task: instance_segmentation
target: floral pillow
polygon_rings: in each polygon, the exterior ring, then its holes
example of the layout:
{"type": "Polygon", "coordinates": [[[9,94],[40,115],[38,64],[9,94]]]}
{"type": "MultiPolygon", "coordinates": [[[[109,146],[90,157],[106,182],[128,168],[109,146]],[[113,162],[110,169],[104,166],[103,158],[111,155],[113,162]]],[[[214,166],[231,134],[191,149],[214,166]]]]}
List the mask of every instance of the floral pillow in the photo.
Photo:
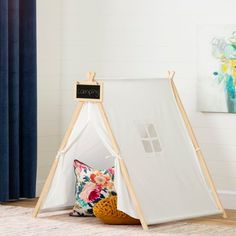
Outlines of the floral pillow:
{"type": "Polygon", "coordinates": [[[114,168],[111,168],[103,170],[96,170],[81,162],[77,160],[74,160],[74,169],[76,177],[76,185],[75,194],[76,200],[75,204],[73,208],[73,212],[70,213],[71,216],[93,216],[93,206],[99,201],[108,197],[116,194],[114,187],[114,168]]]}

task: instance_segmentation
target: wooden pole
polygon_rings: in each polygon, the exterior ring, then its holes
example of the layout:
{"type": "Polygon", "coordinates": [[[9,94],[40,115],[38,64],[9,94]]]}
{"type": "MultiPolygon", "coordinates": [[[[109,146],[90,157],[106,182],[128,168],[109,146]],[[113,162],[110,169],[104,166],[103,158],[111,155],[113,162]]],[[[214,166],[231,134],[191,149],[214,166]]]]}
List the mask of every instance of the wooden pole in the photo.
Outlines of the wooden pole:
{"type": "MultiPolygon", "coordinates": [[[[33,217],[37,217],[37,216],[39,212],[43,201],[47,195],[57,167],[59,160],[60,159],[56,158],[55,159],[53,163],[48,176],[46,180],[42,191],[35,207],[33,213],[33,217]]],[[[66,145],[71,133],[79,115],[81,110],[84,103],[82,101],[81,104],[80,102],[75,110],[73,115],[69,126],[64,137],[59,149],[59,151],[62,151],[66,145]]]]}
{"type": "MultiPolygon", "coordinates": [[[[143,212],[141,208],[141,206],[136,195],[135,190],[132,184],[132,182],[128,173],[125,163],[123,159],[117,157],[119,161],[120,166],[122,175],[124,179],[129,192],[131,198],[140,220],[143,230],[148,230],[148,226],[145,220],[143,212]]],[[[105,125],[108,132],[109,137],[112,143],[112,145],[118,155],[120,153],[118,145],[114,135],[111,128],[109,121],[102,103],[99,103],[97,104],[100,111],[105,125]]]]}
{"type": "Polygon", "coordinates": [[[110,125],[109,122],[107,115],[103,106],[102,103],[99,103],[97,104],[100,112],[102,116],[105,126],[109,136],[110,140],[112,143],[112,145],[116,153],[119,154],[120,152],[118,145],[118,144],[113,133],[110,125]]]}
{"type": "Polygon", "coordinates": [[[171,74],[173,75],[169,77],[171,85],[177,104],[182,116],[184,121],[190,137],[196,152],[198,159],[206,178],[208,183],[210,187],[217,206],[221,211],[222,209],[223,217],[226,218],[227,218],[227,216],[220,199],[217,192],[215,185],[211,176],[202,152],[200,148],[195,135],[193,129],[189,120],[186,112],[183,105],[178,93],[178,92],[173,80],[174,74],[171,74]]]}
{"type": "Polygon", "coordinates": [[[141,208],[141,206],[135,192],[135,190],[129,175],[124,161],[124,160],[120,158],[118,159],[120,166],[122,175],[124,179],[129,192],[131,198],[137,213],[139,217],[139,219],[141,223],[143,230],[148,230],[148,226],[145,219],[143,212],[141,208]]]}
{"type": "Polygon", "coordinates": [[[87,80],[90,82],[94,82],[95,80],[96,73],[94,72],[88,72],[87,75],[87,80]]]}

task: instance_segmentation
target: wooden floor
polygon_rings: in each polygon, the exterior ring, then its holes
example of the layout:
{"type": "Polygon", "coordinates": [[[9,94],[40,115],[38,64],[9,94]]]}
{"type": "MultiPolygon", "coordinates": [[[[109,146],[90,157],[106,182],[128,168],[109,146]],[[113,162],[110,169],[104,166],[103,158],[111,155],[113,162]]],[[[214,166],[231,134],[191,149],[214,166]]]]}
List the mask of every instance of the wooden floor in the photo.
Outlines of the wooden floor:
{"type": "MultiPolygon", "coordinates": [[[[187,222],[195,223],[214,224],[218,224],[231,225],[235,225],[236,227],[236,210],[226,210],[226,211],[228,218],[225,219],[220,216],[221,215],[206,217],[202,217],[190,220],[185,221],[187,222]]],[[[23,207],[32,208],[34,207],[37,201],[37,199],[33,199],[29,200],[28,199],[26,200],[14,201],[5,203],[1,203],[4,205],[19,206],[23,207]]]]}

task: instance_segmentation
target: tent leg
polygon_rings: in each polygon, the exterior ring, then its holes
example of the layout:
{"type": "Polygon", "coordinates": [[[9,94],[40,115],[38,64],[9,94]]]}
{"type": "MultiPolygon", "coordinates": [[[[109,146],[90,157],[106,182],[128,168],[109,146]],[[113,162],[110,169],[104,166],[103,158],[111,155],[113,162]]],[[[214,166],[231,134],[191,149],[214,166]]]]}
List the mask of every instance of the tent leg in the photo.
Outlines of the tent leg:
{"type": "Polygon", "coordinates": [[[58,164],[59,159],[55,159],[53,163],[48,176],[45,183],[42,191],[35,207],[33,213],[33,217],[37,217],[38,214],[43,200],[47,194],[49,188],[54,175],[58,164]]]}
{"type": "Polygon", "coordinates": [[[173,75],[170,79],[171,86],[175,97],[176,101],[181,113],[187,129],[190,137],[194,146],[197,156],[204,173],[208,183],[210,187],[214,198],[218,208],[221,210],[222,210],[223,216],[223,218],[227,218],[227,215],[224,209],[216,189],[216,187],[211,176],[205,160],[202,152],[200,148],[195,135],[193,129],[189,120],[186,112],[183,105],[178,93],[178,92],[173,80],[173,75]]]}
{"type": "Polygon", "coordinates": [[[142,211],[139,202],[135,193],[135,191],[129,176],[128,173],[126,166],[124,162],[124,160],[119,158],[119,161],[122,175],[124,179],[130,194],[132,200],[136,210],[139,216],[139,217],[143,230],[148,230],[148,227],[146,222],[142,211]]]}
{"type": "MultiPolygon", "coordinates": [[[[135,191],[129,176],[128,173],[127,169],[125,165],[124,160],[119,158],[119,161],[121,169],[122,175],[124,179],[130,195],[133,202],[138,215],[143,229],[146,230],[148,230],[148,226],[145,220],[144,215],[141,208],[140,204],[137,197],[135,193],[135,191]]],[[[98,107],[102,115],[104,123],[108,132],[110,139],[112,143],[113,147],[117,153],[118,155],[119,153],[119,148],[114,135],[111,128],[109,121],[102,103],[98,103],[98,107]]]]}
{"type": "MultiPolygon", "coordinates": [[[[33,217],[37,217],[37,216],[39,212],[43,201],[47,194],[51,184],[53,178],[58,164],[59,160],[60,159],[56,158],[53,163],[48,176],[45,183],[43,187],[43,189],[38,200],[33,212],[33,217]]],[[[81,110],[84,103],[80,103],[74,112],[69,128],[67,130],[63,140],[59,149],[59,151],[63,150],[69,138],[75,124],[79,115],[81,110]]]]}

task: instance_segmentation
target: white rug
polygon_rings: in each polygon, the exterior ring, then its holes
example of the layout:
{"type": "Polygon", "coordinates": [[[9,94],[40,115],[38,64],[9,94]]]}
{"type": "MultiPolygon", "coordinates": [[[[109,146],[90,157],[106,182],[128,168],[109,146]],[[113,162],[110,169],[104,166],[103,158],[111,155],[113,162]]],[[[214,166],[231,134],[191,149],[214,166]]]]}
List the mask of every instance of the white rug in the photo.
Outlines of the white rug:
{"type": "Polygon", "coordinates": [[[164,224],[150,227],[149,231],[145,232],[142,230],[141,226],[114,226],[102,224],[99,220],[94,217],[69,217],[67,211],[52,213],[46,213],[42,214],[37,218],[35,219],[31,217],[32,212],[32,208],[28,208],[9,206],[0,206],[0,236],[140,236],[138,235],[172,236],[174,235],[179,236],[187,235],[204,236],[232,236],[236,235],[236,227],[220,225],[211,225],[181,222],[168,224],[164,224]]]}

